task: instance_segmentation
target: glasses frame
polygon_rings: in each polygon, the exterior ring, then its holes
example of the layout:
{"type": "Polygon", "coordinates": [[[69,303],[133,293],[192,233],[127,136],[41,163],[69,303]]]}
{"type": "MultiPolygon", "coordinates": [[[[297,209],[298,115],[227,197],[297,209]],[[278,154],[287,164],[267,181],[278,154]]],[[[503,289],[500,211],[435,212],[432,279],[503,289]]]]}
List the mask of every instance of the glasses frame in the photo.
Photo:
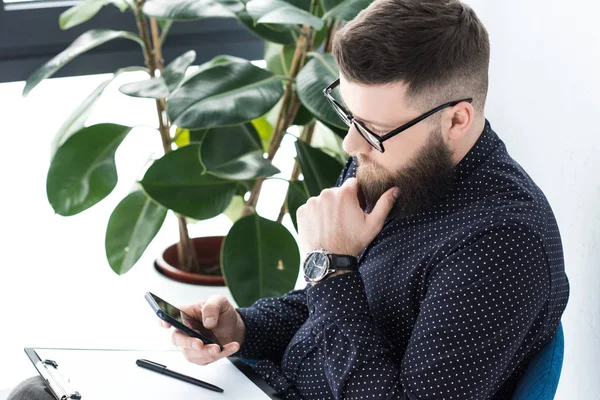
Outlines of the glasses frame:
{"type": "Polygon", "coordinates": [[[374,148],[382,154],[385,150],[383,142],[397,135],[436,113],[448,107],[454,106],[462,102],[467,102],[472,103],[473,99],[469,98],[450,102],[441,105],[404,124],[401,126],[381,136],[375,133],[365,126],[362,122],[355,119],[353,115],[340,104],[330,93],[341,83],[339,77],[322,91],[324,95],[334,110],[342,120],[349,127],[353,124],[358,125],[357,130],[362,137],[374,148]],[[362,129],[372,136],[372,141],[365,137],[362,129]]]}

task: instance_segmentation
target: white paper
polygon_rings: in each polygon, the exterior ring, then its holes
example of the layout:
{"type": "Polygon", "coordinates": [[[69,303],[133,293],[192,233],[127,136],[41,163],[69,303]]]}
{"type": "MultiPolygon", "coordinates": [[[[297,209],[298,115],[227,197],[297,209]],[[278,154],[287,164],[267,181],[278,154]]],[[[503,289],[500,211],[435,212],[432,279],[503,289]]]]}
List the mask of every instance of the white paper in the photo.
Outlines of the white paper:
{"type": "Polygon", "coordinates": [[[105,400],[138,399],[149,400],[156,399],[183,400],[266,399],[270,398],[225,357],[209,365],[201,366],[188,362],[179,351],[159,350],[88,350],[66,349],[35,349],[41,360],[48,359],[56,361],[61,374],[69,377],[72,387],[82,395],[82,400],[105,400]],[[154,372],[136,365],[136,360],[142,358],[167,366],[171,370],[205,381],[225,390],[221,393],[213,391],[154,372]]]}

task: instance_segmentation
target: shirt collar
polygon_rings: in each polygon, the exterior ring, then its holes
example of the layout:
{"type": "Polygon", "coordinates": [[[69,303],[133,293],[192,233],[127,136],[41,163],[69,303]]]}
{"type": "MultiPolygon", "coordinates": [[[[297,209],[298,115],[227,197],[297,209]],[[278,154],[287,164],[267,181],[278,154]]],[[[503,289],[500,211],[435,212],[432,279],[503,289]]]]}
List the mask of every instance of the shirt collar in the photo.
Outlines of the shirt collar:
{"type": "Polygon", "coordinates": [[[491,125],[487,119],[486,119],[483,131],[474,145],[455,167],[455,179],[457,182],[465,179],[469,176],[502,144],[502,142],[495,132],[492,130],[491,125]]]}

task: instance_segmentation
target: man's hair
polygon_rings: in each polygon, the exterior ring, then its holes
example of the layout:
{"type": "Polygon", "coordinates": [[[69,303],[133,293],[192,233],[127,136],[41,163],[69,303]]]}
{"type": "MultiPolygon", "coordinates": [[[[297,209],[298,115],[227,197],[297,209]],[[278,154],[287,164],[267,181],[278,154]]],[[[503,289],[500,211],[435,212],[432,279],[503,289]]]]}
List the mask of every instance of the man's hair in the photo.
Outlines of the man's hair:
{"type": "Polygon", "coordinates": [[[443,103],[472,97],[476,114],[483,115],[488,86],[488,75],[490,48],[487,31],[472,9],[458,0],[376,0],[336,33],[332,47],[332,51],[341,72],[349,81],[365,85],[380,85],[402,82],[407,85],[408,106],[425,111],[443,103]]]}

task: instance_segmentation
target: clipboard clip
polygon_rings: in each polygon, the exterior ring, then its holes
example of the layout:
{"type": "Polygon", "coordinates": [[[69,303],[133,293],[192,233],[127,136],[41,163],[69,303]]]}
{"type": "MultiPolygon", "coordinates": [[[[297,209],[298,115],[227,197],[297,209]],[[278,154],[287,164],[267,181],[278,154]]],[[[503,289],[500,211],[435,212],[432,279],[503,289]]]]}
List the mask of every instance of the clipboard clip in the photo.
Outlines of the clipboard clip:
{"type": "Polygon", "coordinates": [[[78,391],[72,389],[69,379],[63,376],[58,370],[58,364],[55,360],[46,359],[38,362],[36,366],[48,386],[55,396],[56,397],[61,400],[69,400],[67,399],[80,400],[82,397],[78,391]]]}

